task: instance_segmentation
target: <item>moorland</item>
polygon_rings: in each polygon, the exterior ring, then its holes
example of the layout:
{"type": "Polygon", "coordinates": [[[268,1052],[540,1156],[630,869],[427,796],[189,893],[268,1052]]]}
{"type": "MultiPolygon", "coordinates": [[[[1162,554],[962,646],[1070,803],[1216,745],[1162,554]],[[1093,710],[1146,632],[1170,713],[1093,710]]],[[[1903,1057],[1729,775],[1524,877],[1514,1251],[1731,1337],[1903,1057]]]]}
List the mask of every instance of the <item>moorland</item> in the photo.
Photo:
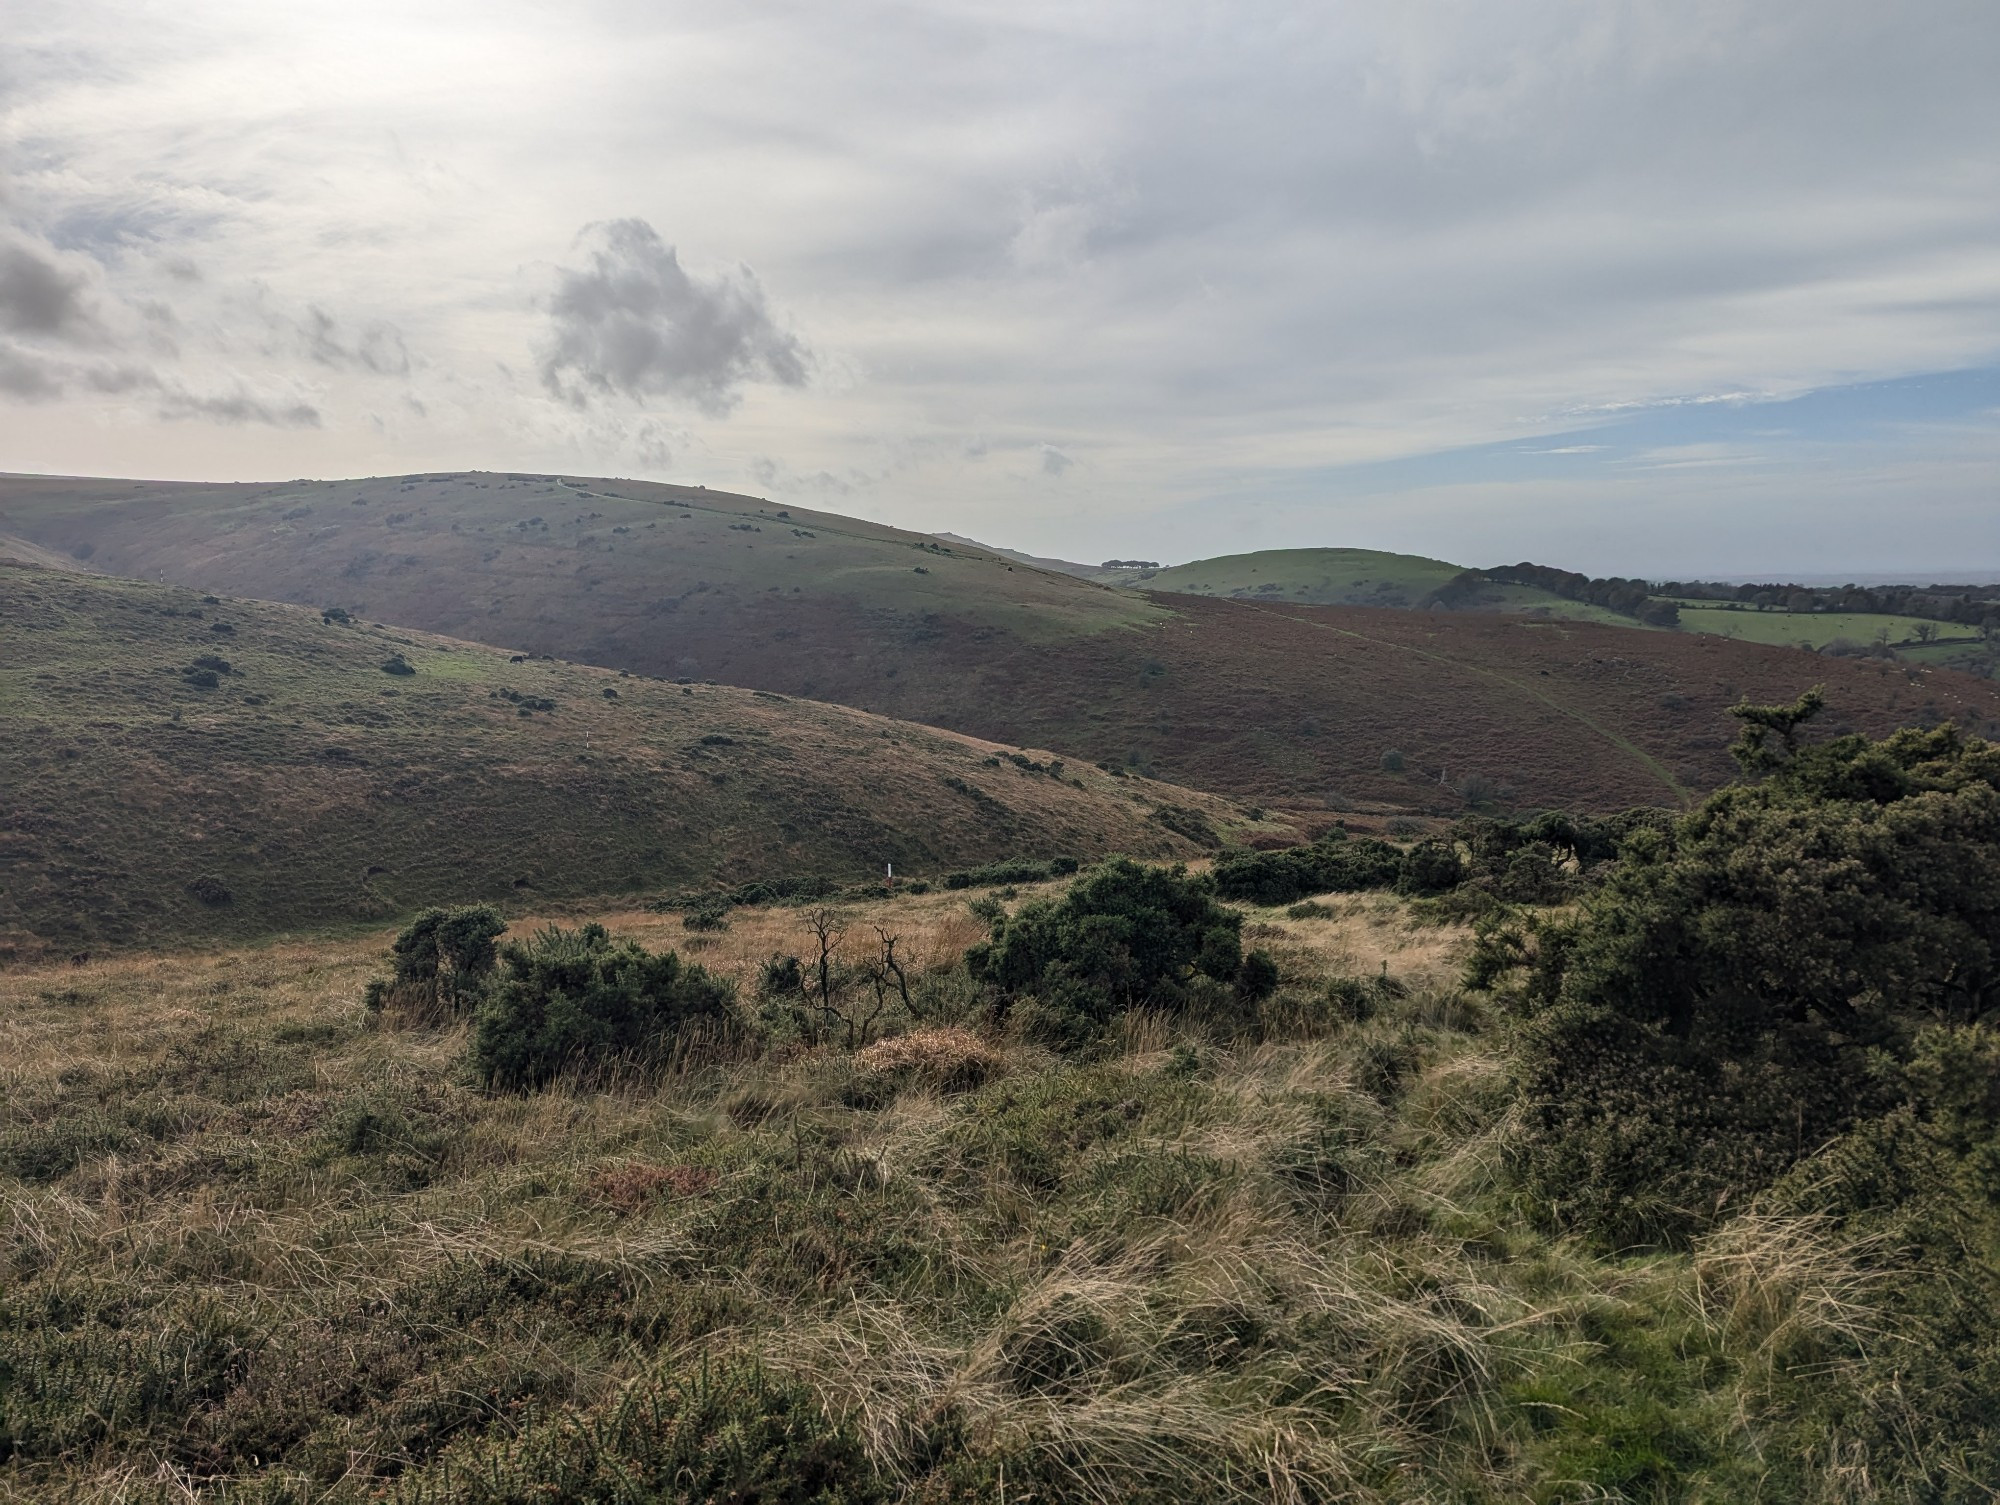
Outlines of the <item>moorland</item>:
{"type": "Polygon", "coordinates": [[[2000,699],[1989,680],[1885,653],[1813,653],[1688,630],[1658,609],[1797,619],[1834,606],[1979,614],[1979,599],[1840,593],[1795,602],[1518,567],[1480,574],[1389,555],[1279,562],[1367,592],[1366,604],[1237,587],[1209,561],[1167,593],[944,538],[689,487],[477,473],[240,487],[0,477],[0,1225],[0,1498],[126,1501],[882,1505],[958,1502],[1990,1502],[2000,1462],[2000,699]]]}
{"type": "Polygon", "coordinates": [[[1841,727],[1880,735],[1902,725],[1951,719],[1974,730],[2000,729],[2000,693],[1989,682],[1890,659],[1817,657],[1804,665],[1792,648],[1546,617],[1303,604],[1279,599],[1147,593],[1039,568],[981,547],[703,488],[547,476],[458,473],[352,481],[219,486],[0,477],[0,531],[89,568],[225,595],[288,602],[652,677],[705,679],[860,708],[1276,806],[1451,814],[1502,791],[1521,806],[1608,809],[1643,803],[1685,804],[1730,777],[1725,709],[1738,700],[1779,701],[1824,681],[1841,727]]]}

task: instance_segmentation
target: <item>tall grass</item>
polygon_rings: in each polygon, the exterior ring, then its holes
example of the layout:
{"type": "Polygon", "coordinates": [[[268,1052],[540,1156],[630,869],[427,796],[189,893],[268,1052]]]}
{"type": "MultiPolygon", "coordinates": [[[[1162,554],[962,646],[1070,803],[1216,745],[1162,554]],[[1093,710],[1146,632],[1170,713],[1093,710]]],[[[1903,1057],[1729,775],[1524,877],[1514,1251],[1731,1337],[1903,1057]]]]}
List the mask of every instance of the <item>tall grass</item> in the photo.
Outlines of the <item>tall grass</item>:
{"type": "MultiPolygon", "coordinates": [[[[1372,899],[1302,922],[1266,921],[1289,1001],[1250,1033],[1135,1016],[1103,1059],[1070,1063],[959,1018],[854,1058],[834,1048],[687,1052],[658,1072],[525,1094],[482,1094],[463,1075],[464,1029],[371,1030],[357,1000],[380,945],[337,943],[0,974],[0,1408],[0,1494],[21,1498],[233,1500],[821,1499],[929,1501],[1754,1499],[1771,1469],[1758,1421],[1774,1389],[1807,1365],[1832,1373],[1876,1323],[1870,1261],[1826,1225],[1747,1214],[1687,1256],[1602,1259],[1538,1229],[1510,1179],[1506,1024],[1455,993],[1457,932],[1408,925],[1393,902],[1372,899]],[[1379,976],[1384,964],[1407,985],[1361,1023],[1311,1006],[1328,971],[1379,976]]],[[[926,966],[945,968],[967,929],[958,903],[933,896],[878,907],[926,966]]],[[[701,956],[749,981],[763,957],[796,941],[786,912],[751,912],[701,956]]],[[[1825,1499],[1869,1498],[1869,1459],[1831,1438],[1812,1478],[1825,1499]]],[[[608,923],[656,946],[678,938],[670,917],[626,915],[608,923]]]]}

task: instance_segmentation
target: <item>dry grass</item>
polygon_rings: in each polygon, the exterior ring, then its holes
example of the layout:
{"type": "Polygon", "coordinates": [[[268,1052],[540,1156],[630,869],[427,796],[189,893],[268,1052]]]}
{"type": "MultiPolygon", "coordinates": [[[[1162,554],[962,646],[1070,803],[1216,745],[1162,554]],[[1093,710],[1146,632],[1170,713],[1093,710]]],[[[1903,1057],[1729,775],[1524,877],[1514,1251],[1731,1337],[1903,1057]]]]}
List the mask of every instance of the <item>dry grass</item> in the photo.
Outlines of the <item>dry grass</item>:
{"type": "MultiPolygon", "coordinates": [[[[1116,1052],[1090,1065],[935,1022],[847,1054],[824,1048],[756,1059],[686,1059],[664,1077],[488,1097],[460,1077],[464,1030],[369,1030],[357,1000],[389,937],[0,972],[1,1148],[18,1157],[59,1130],[87,1136],[67,1169],[0,1177],[0,1284],[88,1315],[0,1332],[39,1385],[90,1377],[109,1431],[71,1410],[65,1449],[0,1465],[0,1495],[212,1499],[278,1460],[325,1499],[361,1499],[401,1469],[420,1481],[440,1447],[475,1460],[534,1413],[593,1415],[632,1381],[709,1359],[752,1354],[857,1434],[892,1497],[1033,1500],[1403,1501],[1615,1498],[1623,1409],[1670,1370],[1717,1478],[1742,1480],[1756,1397],[1715,1364],[1726,1351],[1763,1376],[1819,1345],[1867,1339],[1869,1290],[1850,1253],[1821,1229],[1747,1221],[1685,1260],[1599,1261],[1520,1222],[1506,1192],[1504,1064],[1474,1013],[1439,1009],[1461,937],[1400,922],[1391,900],[1358,899],[1331,920],[1270,922],[1293,979],[1315,969],[1403,975],[1411,993],[1365,1024],[1307,1038],[1216,1039],[1157,1016],[1128,1019],[1116,1052]],[[1356,1069],[1385,1050],[1408,1062],[1392,1079],[1356,1069]],[[126,1108],[146,1127],[87,1139],[126,1108]],[[121,1373],[169,1398],[148,1413],[121,1373]],[[213,1368],[214,1388],[173,1400],[213,1368]]],[[[981,932],[959,896],[930,894],[854,906],[852,935],[892,928],[912,958],[938,964],[981,932]]],[[[749,984],[764,959],[807,939],[799,911],[760,908],[699,939],[701,961],[749,984]]],[[[653,947],[688,943],[677,915],[628,910],[601,918],[653,947]]]]}

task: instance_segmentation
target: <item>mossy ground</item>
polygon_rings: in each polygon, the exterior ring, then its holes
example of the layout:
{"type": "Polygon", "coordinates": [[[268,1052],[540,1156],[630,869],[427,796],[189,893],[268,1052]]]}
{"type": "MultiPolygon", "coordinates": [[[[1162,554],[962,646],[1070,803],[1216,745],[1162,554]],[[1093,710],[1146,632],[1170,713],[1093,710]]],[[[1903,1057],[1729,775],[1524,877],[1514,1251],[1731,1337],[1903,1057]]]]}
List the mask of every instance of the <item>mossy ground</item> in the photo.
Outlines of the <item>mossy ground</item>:
{"type": "MultiPolygon", "coordinates": [[[[1855,1319],[1837,1249],[1773,1263],[1786,1234],[1747,1222],[1694,1255],[1604,1259],[1539,1231],[1511,1188],[1508,1026],[1454,984],[1466,937],[1374,895],[1299,920],[1253,911],[1247,939],[1276,953],[1286,980],[1256,1029],[1227,1035],[1131,1017],[1102,1059],[1066,1062],[997,1034],[983,1040],[982,1085],[947,1093],[874,1057],[770,1047],[695,1051],[667,1076],[490,1096],[468,1085],[464,1031],[371,1029],[358,1000],[388,935],[0,972],[0,1496],[88,1499],[652,1499],[637,1482],[689,1466],[688,1417],[705,1418],[769,1500],[1730,1500],[1832,1497],[1759,1417],[1791,1336],[1855,1319]],[[1407,991],[1362,1023],[1320,1005],[1323,979],[1389,972],[1407,991]]],[[[932,1025],[981,1017],[954,959],[980,928],[959,898],[933,893],[853,909],[851,936],[902,935],[932,1025]]],[[[799,911],[761,908],[691,936],[675,915],[606,913],[612,931],[684,950],[748,986],[762,958],[804,943],[799,911]]]]}

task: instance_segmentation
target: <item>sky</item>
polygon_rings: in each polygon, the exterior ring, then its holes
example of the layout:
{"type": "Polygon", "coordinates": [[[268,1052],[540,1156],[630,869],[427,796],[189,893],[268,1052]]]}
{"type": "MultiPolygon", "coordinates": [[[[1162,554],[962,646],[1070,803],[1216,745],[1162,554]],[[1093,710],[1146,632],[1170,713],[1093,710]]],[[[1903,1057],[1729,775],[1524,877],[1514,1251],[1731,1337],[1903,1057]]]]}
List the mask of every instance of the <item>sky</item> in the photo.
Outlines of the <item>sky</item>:
{"type": "Polygon", "coordinates": [[[680,480],[1073,558],[1185,559],[1252,548],[1331,544],[1654,576],[2000,571],[2000,6],[1978,0],[1385,0],[1381,3],[680,3],[676,0],[8,0],[0,69],[0,470],[222,481],[486,468],[680,480]]]}

